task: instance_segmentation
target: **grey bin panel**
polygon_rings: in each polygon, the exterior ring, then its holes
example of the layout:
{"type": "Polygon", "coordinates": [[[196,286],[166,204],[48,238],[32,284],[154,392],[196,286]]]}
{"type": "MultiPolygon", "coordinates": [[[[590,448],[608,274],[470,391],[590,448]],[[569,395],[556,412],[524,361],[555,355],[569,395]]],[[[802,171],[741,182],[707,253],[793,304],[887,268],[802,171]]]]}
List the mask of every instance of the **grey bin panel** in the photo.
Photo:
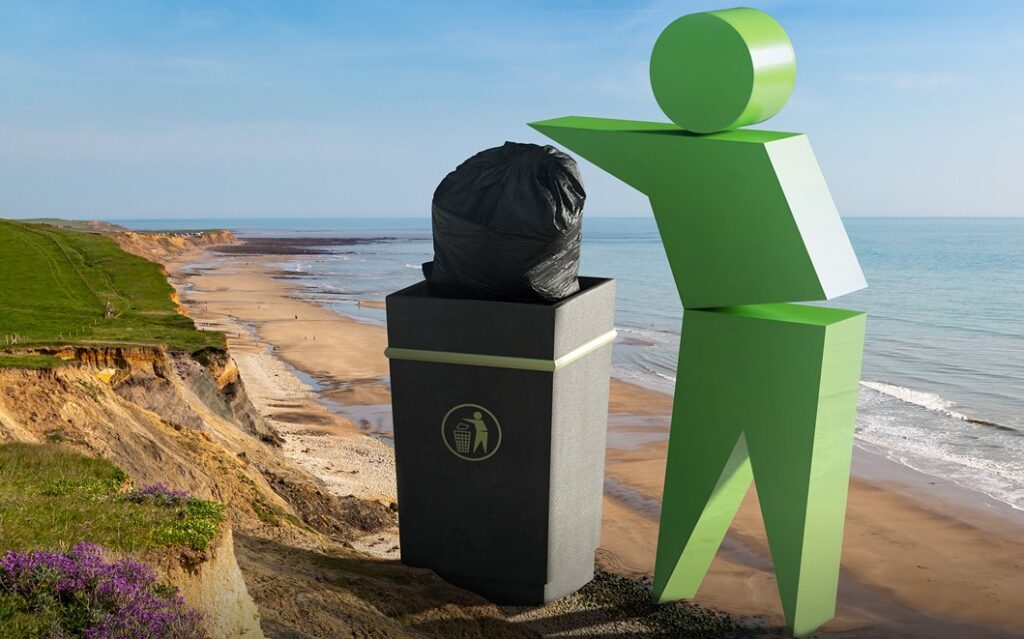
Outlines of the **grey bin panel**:
{"type": "MultiPolygon", "coordinates": [[[[402,563],[430,568],[449,581],[503,604],[532,604],[550,601],[576,590],[592,578],[595,553],[599,540],[611,351],[610,342],[553,372],[391,359],[391,371],[402,563]],[[449,416],[469,418],[483,406],[489,447],[497,443],[493,416],[500,426],[500,446],[483,460],[470,461],[455,454],[472,434],[463,419],[443,432],[442,424],[452,408],[468,403],[449,416]]],[[[614,280],[580,277],[581,292],[555,304],[513,303],[434,297],[423,283],[388,296],[387,302],[389,347],[553,360],[613,331],[614,280]]]]}

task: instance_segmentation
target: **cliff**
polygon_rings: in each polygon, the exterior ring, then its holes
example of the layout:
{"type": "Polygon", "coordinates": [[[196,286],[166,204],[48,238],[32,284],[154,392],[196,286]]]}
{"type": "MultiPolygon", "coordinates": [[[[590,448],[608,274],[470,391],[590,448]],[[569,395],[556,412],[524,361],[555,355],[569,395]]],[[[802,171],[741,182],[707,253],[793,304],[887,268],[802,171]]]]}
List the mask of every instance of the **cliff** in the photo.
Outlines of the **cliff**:
{"type": "Polygon", "coordinates": [[[162,581],[177,588],[180,596],[190,608],[204,611],[204,627],[211,639],[264,639],[264,634],[259,622],[259,616],[256,605],[250,595],[235,556],[233,535],[230,527],[224,527],[221,535],[211,546],[200,562],[182,561],[180,557],[166,553],[151,555],[148,559],[156,567],[162,581]]]}
{"type": "Polygon", "coordinates": [[[35,352],[65,359],[65,365],[49,369],[0,369],[0,442],[61,443],[79,451],[115,462],[141,484],[162,482],[227,504],[232,523],[246,532],[288,537],[275,522],[295,521],[294,529],[305,530],[299,519],[329,514],[344,522],[356,514],[357,526],[342,527],[348,532],[361,527],[369,530],[386,522],[386,507],[328,496],[311,476],[284,458],[274,446],[279,436],[249,403],[242,381],[226,352],[209,349],[192,356],[159,348],[129,347],[94,348],[70,347],[36,349],[35,352]],[[380,511],[376,521],[370,511],[380,511]]]}
{"type": "MultiPolygon", "coordinates": [[[[331,539],[354,538],[390,524],[394,517],[385,505],[332,497],[310,476],[286,460],[276,449],[277,434],[251,406],[234,364],[225,352],[211,349],[192,356],[156,348],[104,348],[64,347],[37,350],[42,354],[61,358],[66,364],[52,369],[0,369],[0,443],[16,442],[54,444],[116,463],[140,485],[163,483],[226,504],[229,527],[208,553],[163,553],[149,558],[217,628],[249,628],[241,636],[259,637],[239,564],[235,563],[232,530],[289,547],[320,548],[331,539]]],[[[211,630],[211,636],[239,636],[233,632],[211,630]]]]}
{"type": "Polygon", "coordinates": [[[228,230],[213,230],[209,231],[140,232],[134,231],[122,231],[110,233],[110,237],[124,250],[161,264],[178,258],[183,255],[214,246],[219,246],[237,244],[242,242],[228,230]]]}

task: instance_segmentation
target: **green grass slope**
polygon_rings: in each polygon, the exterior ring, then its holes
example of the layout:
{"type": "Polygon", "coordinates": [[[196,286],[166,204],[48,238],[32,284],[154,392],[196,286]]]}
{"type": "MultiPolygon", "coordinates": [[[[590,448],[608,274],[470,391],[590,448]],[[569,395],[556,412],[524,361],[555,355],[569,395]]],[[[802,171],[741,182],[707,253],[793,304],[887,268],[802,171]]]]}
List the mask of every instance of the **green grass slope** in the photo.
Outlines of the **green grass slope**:
{"type": "Polygon", "coordinates": [[[138,499],[124,492],[129,477],[116,466],[106,461],[81,455],[56,445],[4,444],[0,446],[0,556],[6,551],[67,551],[80,541],[87,541],[116,551],[129,552],[172,546],[203,550],[218,535],[224,512],[222,504],[191,498],[171,502],[154,499],[138,499]]]}
{"type": "Polygon", "coordinates": [[[18,347],[71,344],[88,345],[150,345],[165,344],[172,349],[193,352],[209,347],[224,347],[222,334],[197,330],[190,319],[179,314],[172,298],[173,290],[162,273],[159,265],[121,250],[112,239],[96,234],[74,232],[45,225],[0,220],[0,351],[6,346],[6,335],[19,335],[18,347]],[[108,302],[115,312],[114,317],[104,318],[108,302]]]}
{"type": "Polygon", "coordinates": [[[79,220],[67,220],[56,218],[31,218],[29,219],[20,219],[20,223],[37,224],[46,224],[62,229],[92,233],[100,233],[104,234],[128,231],[125,227],[107,222],[79,220]]]}

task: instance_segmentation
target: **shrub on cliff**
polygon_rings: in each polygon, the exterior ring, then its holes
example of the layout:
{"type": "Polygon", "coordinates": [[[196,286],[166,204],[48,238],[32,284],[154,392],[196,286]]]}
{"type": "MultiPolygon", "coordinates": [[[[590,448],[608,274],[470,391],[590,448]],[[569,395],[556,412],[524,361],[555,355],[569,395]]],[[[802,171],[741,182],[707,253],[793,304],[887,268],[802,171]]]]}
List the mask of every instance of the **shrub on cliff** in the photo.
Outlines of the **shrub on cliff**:
{"type": "Polygon", "coordinates": [[[125,497],[130,502],[138,504],[149,504],[166,509],[173,509],[176,517],[173,521],[163,524],[156,531],[155,540],[162,545],[185,545],[195,550],[203,550],[217,535],[224,517],[224,506],[219,503],[194,498],[186,491],[171,488],[161,483],[134,490],[125,497]]]}
{"type": "Polygon", "coordinates": [[[162,483],[157,483],[137,489],[128,494],[127,499],[134,503],[153,503],[157,505],[174,507],[184,505],[191,498],[189,492],[169,487],[162,483]]]}
{"type": "Polygon", "coordinates": [[[24,554],[8,551],[0,561],[0,635],[13,639],[44,637],[59,639],[201,639],[206,637],[199,613],[187,609],[174,589],[158,583],[151,567],[131,560],[105,561],[103,548],[82,541],[67,553],[36,552],[24,554]]]}

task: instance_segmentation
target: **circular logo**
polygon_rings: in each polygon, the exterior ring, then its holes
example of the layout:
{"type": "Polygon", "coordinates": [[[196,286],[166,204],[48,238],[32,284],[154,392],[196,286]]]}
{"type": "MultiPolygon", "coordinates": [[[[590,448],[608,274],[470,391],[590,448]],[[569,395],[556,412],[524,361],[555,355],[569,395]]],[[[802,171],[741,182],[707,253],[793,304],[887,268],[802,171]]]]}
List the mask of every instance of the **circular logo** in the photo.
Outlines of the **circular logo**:
{"type": "Polygon", "coordinates": [[[459,458],[469,461],[482,461],[492,456],[501,445],[502,433],[498,420],[487,408],[474,404],[460,404],[449,410],[442,419],[441,430],[442,439],[449,450],[459,458]]]}

